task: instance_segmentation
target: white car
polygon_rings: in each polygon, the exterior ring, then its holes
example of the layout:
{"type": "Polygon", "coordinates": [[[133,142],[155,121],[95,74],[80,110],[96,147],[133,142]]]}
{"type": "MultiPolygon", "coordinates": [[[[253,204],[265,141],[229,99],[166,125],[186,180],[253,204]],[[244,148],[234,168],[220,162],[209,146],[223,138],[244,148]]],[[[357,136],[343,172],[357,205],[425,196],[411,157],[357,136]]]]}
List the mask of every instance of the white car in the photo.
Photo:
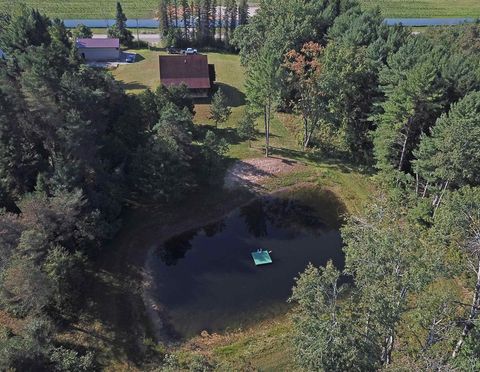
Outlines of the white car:
{"type": "Polygon", "coordinates": [[[194,55],[198,54],[198,53],[197,49],[189,48],[188,48],[185,50],[185,54],[188,55],[194,55]]]}

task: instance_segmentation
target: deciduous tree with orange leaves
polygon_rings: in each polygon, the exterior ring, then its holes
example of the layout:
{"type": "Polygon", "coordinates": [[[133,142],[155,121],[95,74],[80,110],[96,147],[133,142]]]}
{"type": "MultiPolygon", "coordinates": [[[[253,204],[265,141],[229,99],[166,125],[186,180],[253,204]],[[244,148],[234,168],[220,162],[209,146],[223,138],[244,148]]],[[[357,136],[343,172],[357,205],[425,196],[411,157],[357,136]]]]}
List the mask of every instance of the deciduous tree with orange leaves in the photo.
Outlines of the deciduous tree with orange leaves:
{"type": "Polygon", "coordinates": [[[322,80],[321,78],[323,67],[321,60],[323,55],[323,47],[317,43],[313,42],[308,42],[303,45],[301,51],[292,50],[286,53],[284,65],[287,70],[290,74],[290,83],[294,85],[295,89],[295,97],[293,101],[293,105],[296,112],[302,116],[303,124],[303,132],[302,145],[304,150],[307,148],[315,131],[319,129],[323,123],[327,123],[326,117],[328,116],[328,101],[322,87],[322,80]]]}

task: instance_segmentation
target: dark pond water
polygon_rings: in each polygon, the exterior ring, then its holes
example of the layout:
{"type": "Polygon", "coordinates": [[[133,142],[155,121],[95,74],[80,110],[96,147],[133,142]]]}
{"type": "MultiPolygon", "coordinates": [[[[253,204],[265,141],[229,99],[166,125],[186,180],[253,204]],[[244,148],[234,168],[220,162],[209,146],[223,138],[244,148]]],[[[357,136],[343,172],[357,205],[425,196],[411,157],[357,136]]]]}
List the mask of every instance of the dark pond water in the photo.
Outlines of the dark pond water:
{"type": "Polygon", "coordinates": [[[165,318],[173,337],[185,338],[199,333],[203,330],[214,332],[243,327],[286,311],[288,298],[296,276],[311,262],[316,265],[323,265],[331,258],[338,267],[343,267],[342,241],[337,226],[329,226],[324,222],[332,219],[314,213],[312,209],[292,200],[275,198],[267,198],[258,200],[235,211],[223,220],[194,231],[187,232],[170,240],[163,246],[158,248],[153,265],[157,299],[164,309],[165,318]],[[258,248],[270,250],[274,264],[256,267],[250,253],[258,248]]]}

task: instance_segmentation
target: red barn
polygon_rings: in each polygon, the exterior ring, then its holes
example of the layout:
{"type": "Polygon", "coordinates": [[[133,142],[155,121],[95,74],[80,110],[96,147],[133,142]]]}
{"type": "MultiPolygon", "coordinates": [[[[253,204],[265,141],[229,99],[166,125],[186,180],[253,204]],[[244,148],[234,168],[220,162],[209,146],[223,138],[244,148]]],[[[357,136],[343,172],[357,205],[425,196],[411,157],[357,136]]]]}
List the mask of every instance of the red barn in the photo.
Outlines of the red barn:
{"type": "Polygon", "coordinates": [[[167,87],[174,86],[178,86],[184,83],[188,88],[192,97],[208,97],[214,83],[215,77],[214,66],[208,64],[208,57],[205,55],[159,55],[160,77],[160,82],[167,87]]]}

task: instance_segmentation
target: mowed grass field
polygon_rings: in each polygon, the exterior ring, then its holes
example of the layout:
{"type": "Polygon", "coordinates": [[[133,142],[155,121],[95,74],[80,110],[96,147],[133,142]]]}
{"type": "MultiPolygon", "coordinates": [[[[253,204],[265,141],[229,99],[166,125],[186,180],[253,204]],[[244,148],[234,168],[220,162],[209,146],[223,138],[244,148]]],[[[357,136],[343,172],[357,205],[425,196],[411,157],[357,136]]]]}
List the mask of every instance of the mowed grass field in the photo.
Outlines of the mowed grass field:
{"type": "MultiPolygon", "coordinates": [[[[361,4],[367,7],[372,7],[379,6],[384,16],[389,18],[396,17],[418,18],[441,17],[480,17],[480,0],[359,0],[361,4]]],[[[39,9],[45,12],[52,17],[57,17],[66,19],[91,18],[99,19],[106,18],[113,18],[115,13],[116,0],[24,0],[23,2],[28,5],[39,9]]],[[[158,0],[121,0],[122,5],[128,18],[151,18],[155,16],[155,11],[158,5],[158,0]]],[[[4,9],[20,2],[19,0],[0,0],[0,9],[4,9]]]]}

